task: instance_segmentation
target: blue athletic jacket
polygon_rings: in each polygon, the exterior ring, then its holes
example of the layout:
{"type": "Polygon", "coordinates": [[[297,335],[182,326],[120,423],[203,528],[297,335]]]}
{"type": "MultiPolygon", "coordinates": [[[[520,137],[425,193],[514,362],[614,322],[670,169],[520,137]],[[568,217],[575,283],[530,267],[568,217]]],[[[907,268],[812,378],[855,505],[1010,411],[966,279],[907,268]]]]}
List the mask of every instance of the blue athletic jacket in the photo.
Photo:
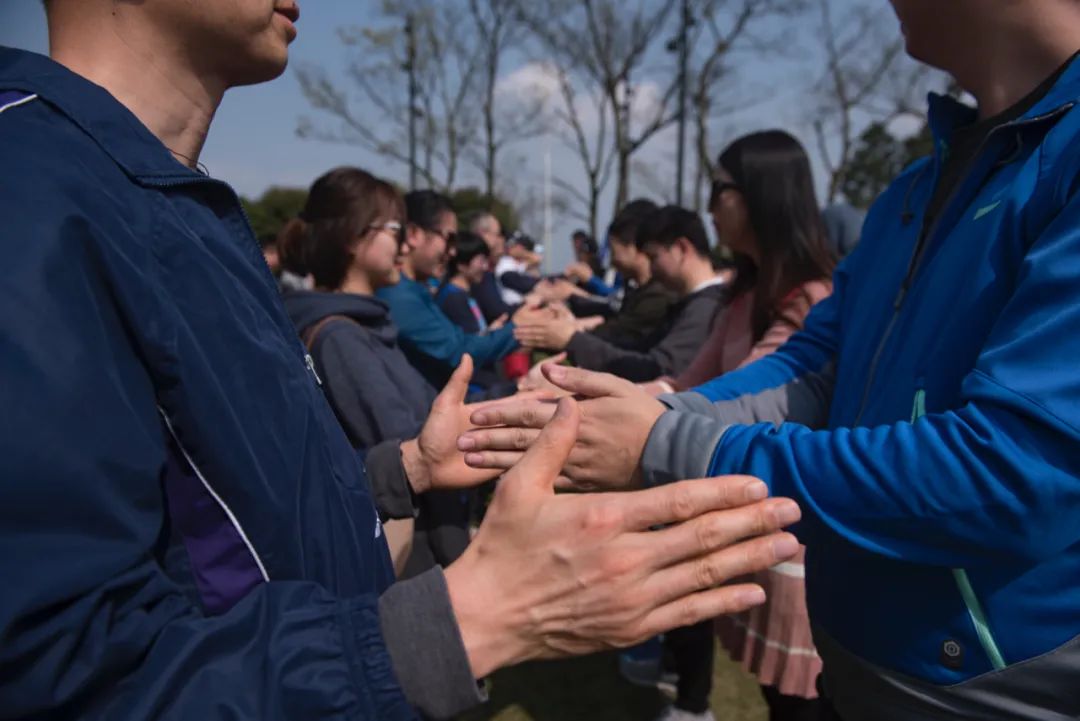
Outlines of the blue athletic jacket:
{"type": "Polygon", "coordinates": [[[937,142],[935,155],[906,170],[875,203],[867,219],[860,245],[836,272],[833,295],[812,310],[805,329],[771,356],[687,393],[664,398],[670,407],[650,435],[642,465],[652,482],[736,472],[761,476],[776,494],[796,498],[803,508],[809,607],[828,687],[845,719],[969,718],[1062,720],[1080,718],[1080,109],[1080,62],[1073,62],[1050,91],[1028,114],[992,133],[932,228],[922,223],[953,128],[972,121],[973,111],[947,98],[931,96],[930,121],[937,142]],[[926,250],[915,257],[920,235],[926,250]]]}
{"type": "Polygon", "coordinates": [[[155,137],[106,92],[41,56],[0,48],[0,246],[4,264],[0,298],[0,718],[129,719],[411,719],[415,717],[396,682],[376,613],[377,596],[393,579],[388,556],[363,469],[326,403],[232,189],[179,165],[155,137]]]}

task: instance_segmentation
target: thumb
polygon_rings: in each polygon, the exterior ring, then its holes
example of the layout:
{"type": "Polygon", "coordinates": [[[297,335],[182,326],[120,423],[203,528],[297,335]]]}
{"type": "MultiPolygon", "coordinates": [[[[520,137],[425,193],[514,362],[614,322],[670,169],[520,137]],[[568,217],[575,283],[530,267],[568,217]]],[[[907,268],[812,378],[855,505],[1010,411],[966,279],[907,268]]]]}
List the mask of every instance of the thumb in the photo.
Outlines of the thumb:
{"type": "Polygon", "coordinates": [[[577,403],[569,398],[563,398],[559,402],[554,416],[544,427],[540,434],[518,463],[506,473],[500,485],[511,495],[553,495],[556,482],[576,441],[580,416],[577,403]]]}
{"type": "Polygon", "coordinates": [[[611,374],[602,373],[576,368],[572,368],[556,364],[545,364],[542,368],[542,372],[548,380],[558,387],[576,394],[589,398],[622,395],[629,382],[611,374]]]}
{"type": "Polygon", "coordinates": [[[463,354],[461,361],[442,391],[433,403],[433,410],[458,406],[464,404],[473,370],[473,363],[470,354],[463,354]]]}
{"type": "Polygon", "coordinates": [[[557,365],[563,363],[567,358],[567,352],[563,351],[546,359],[542,362],[542,365],[554,364],[557,365]]]}

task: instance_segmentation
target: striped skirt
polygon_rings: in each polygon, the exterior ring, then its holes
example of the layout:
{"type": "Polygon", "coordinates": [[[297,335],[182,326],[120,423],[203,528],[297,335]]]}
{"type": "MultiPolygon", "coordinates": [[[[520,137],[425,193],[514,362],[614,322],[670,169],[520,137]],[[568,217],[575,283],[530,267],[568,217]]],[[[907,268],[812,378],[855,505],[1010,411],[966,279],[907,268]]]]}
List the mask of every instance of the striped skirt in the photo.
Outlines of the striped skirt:
{"type": "Polygon", "coordinates": [[[817,697],[816,681],[823,665],[813,645],[805,598],[804,569],[805,546],[794,559],[754,575],[748,579],[764,587],[768,601],[763,605],[743,613],[717,618],[716,625],[718,639],[734,660],[757,677],[760,684],[773,687],[783,694],[811,699],[817,697]]]}

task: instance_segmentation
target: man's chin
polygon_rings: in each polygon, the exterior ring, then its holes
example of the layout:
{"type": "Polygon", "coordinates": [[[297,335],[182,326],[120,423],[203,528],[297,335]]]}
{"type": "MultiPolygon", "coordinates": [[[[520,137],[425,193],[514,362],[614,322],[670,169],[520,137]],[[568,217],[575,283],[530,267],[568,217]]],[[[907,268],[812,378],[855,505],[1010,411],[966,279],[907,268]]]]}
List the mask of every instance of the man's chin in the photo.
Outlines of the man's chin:
{"type": "Polygon", "coordinates": [[[278,51],[255,59],[238,73],[231,84],[232,87],[249,86],[271,81],[281,76],[286,70],[288,63],[288,47],[283,47],[278,51]]]}

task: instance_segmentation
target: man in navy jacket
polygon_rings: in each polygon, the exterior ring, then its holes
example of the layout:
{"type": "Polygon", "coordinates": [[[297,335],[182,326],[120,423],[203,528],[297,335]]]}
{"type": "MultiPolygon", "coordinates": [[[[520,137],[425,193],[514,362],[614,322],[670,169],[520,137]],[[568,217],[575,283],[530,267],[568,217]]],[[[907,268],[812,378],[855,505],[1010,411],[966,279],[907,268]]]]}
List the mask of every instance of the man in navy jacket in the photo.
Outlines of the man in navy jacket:
{"type": "Polygon", "coordinates": [[[505,476],[476,542],[457,563],[394,586],[380,518],[407,516],[413,493],[475,484],[491,476],[467,470],[453,449],[453,434],[465,425],[468,357],[440,398],[419,440],[373,448],[366,457],[369,476],[332,415],[232,189],[194,170],[214,111],[228,87],[270,79],[283,70],[299,10],[286,0],[116,2],[112,0],[48,0],[51,59],[0,48],[0,208],[6,277],[0,293],[0,597],[0,718],[131,719],[413,719],[416,709],[443,718],[481,699],[475,680],[508,663],[629,644],[658,630],[761,602],[760,588],[713,585],[788,555],[793,538],[770,532],[798,516],[789,500],[763,501],[764,485],[736,476],[630,497],[554,496],[553,484],[579,423],[575,404],[566,401],[540,452],[505,476]],[[642,533],[651,525],[685,520],[658,535],[642,533]]]}

